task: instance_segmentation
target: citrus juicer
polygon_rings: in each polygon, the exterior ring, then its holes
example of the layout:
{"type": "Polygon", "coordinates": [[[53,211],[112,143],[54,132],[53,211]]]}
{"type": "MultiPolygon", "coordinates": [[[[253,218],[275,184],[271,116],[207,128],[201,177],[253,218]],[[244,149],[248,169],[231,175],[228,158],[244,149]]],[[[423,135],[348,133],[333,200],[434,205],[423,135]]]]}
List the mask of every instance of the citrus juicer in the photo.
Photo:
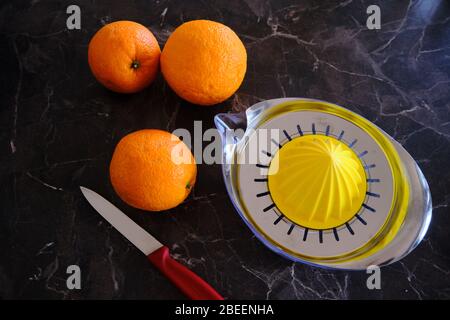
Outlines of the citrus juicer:
{"type": "Polygon", "coordinates": [[[425,235],[431,219],[432,207],[429,187],[418,165],[403,147],[379,127],[354,112],[331,103],[316,100],[299,98],[284,98],[259,102],[241,113],[216,115],[215,123],[222,137],[222,161],[223,174],[228,193],[237,211],[254,234],[270,249],[292,260],[323,267],[353,270],[365,269],[371,265],[386,265],[401,259],[415,248],[425,235]]]}

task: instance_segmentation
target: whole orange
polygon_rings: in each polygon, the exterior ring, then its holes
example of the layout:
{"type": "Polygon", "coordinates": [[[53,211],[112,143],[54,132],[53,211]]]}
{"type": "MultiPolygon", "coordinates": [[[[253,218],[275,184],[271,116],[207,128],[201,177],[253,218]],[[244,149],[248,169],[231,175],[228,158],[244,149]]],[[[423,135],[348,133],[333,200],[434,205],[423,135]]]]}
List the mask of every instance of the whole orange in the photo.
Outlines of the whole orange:
{"type": "Polygon", "coordinates": [[[110,178],[114,189],[121,199],[130,205],[143,210],[156,211],[166,210],[175,207],[186,199],[195,183],[197,170],[195,160],[190,150],[177,136],[165,131],[153,129],[146,129],[131,133],[122,138],[115,148],[110,165],[110,178]]]}
{"type": "Polygon", "coordinates": [[[176,29],[167,40],[161,55],[161,69],[164,77],[172,89],[181,97],[190,102],[201,105],[211,105],[219,103],[230,97],[240,86],[245,76],[247,63],[247,55],[245,47],[235,32],[228,27],[220,23],[207,20],[194,20],[183,24],[176,29]]]}
{"type": "Polygon", "coordinates": [[[88,53],[88,61],[92,72],[97,80],[110,90],[122,93],[131,93],[139,91],[149,85],[155,78],[157,74],[159,66],[160,50],[159,44],[153,34],[144,26],[138,23],[130,21],[117,21],[104,26],[94,35],[89,44],[88,53]]]}

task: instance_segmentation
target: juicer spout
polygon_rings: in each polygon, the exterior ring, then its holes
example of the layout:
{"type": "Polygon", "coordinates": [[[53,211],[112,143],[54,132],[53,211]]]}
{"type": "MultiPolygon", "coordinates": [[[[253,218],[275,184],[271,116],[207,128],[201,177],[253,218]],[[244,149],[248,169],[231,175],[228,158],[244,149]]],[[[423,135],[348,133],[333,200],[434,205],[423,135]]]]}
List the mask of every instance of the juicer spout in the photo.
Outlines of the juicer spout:
{"type": "Polygon", "coordinates": [[[214,123],[220,134],[223,144],[232,143],[237,143],[242,137],[246,129],[247,125],[247,118],[245,112],[239,113],[225,113],[217,114],[214,118],[214,123]]]}
{"type": "Polygon", "coordinates": [[[298,98],[280,98],[278,99],[274,99],[263,101],[261,101],[250,107],[245,111],[237,113],[225,113],[217,114],[214,118],[215,125],[221,136],[222,142],[224,145],[230,143],[235,144],[243,137],[246,130],[254,121],[262,113],[267,109],[275,105],[285,102],[300,99],[298,98]]]}

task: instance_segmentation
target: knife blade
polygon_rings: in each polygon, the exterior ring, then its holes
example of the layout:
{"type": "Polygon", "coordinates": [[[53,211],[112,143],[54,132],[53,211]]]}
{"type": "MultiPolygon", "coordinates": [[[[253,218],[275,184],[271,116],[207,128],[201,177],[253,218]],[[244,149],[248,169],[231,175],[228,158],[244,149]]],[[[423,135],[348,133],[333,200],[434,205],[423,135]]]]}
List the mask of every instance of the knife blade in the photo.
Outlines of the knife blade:
{"type": "Polygon", "coordinates": [[[80,188],[84,196],[95,210],[106,219],[109,223],[142,252],[146,255],[150,254],[163,246],[158,240],[148,233],[141,227],[107,200],[95,192],[87,188],[81,186],[80,188]]]}
{"type": "Polygon", "coordinates": [[[197,275],[187,268],[179,263],[170,256],[169,249],[161,243],[106,199],[97,193],[85,187],[80,186],[81,192],[94,209],[104,218],[117,230],[143,253],[145,254],[150,261],[155,266],[185,294],[188,298],[196,300],[223,300],[223,297],[218,293],[207,283],[197,275]]]}

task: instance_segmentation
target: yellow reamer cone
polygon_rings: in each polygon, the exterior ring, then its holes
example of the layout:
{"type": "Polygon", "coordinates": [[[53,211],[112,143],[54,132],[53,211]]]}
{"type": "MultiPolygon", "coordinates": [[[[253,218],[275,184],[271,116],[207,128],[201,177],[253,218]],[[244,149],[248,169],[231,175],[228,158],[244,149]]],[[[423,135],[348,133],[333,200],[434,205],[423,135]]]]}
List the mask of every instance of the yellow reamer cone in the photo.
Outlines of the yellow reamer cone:
{"type": "Polygon", "coordinates": [[[359,211],[366,195],[366,174],[362,163],[354,151],[343,142],[333,137],[322,135],[307,135],[298,137],[287,143],[276,153],[270,164],[268,175],[268,185],[273,201],[282,213],[289,219],[297,224],[307,228],[318,229],[330,229],[341,225],[347,222],[359,211]]]}

